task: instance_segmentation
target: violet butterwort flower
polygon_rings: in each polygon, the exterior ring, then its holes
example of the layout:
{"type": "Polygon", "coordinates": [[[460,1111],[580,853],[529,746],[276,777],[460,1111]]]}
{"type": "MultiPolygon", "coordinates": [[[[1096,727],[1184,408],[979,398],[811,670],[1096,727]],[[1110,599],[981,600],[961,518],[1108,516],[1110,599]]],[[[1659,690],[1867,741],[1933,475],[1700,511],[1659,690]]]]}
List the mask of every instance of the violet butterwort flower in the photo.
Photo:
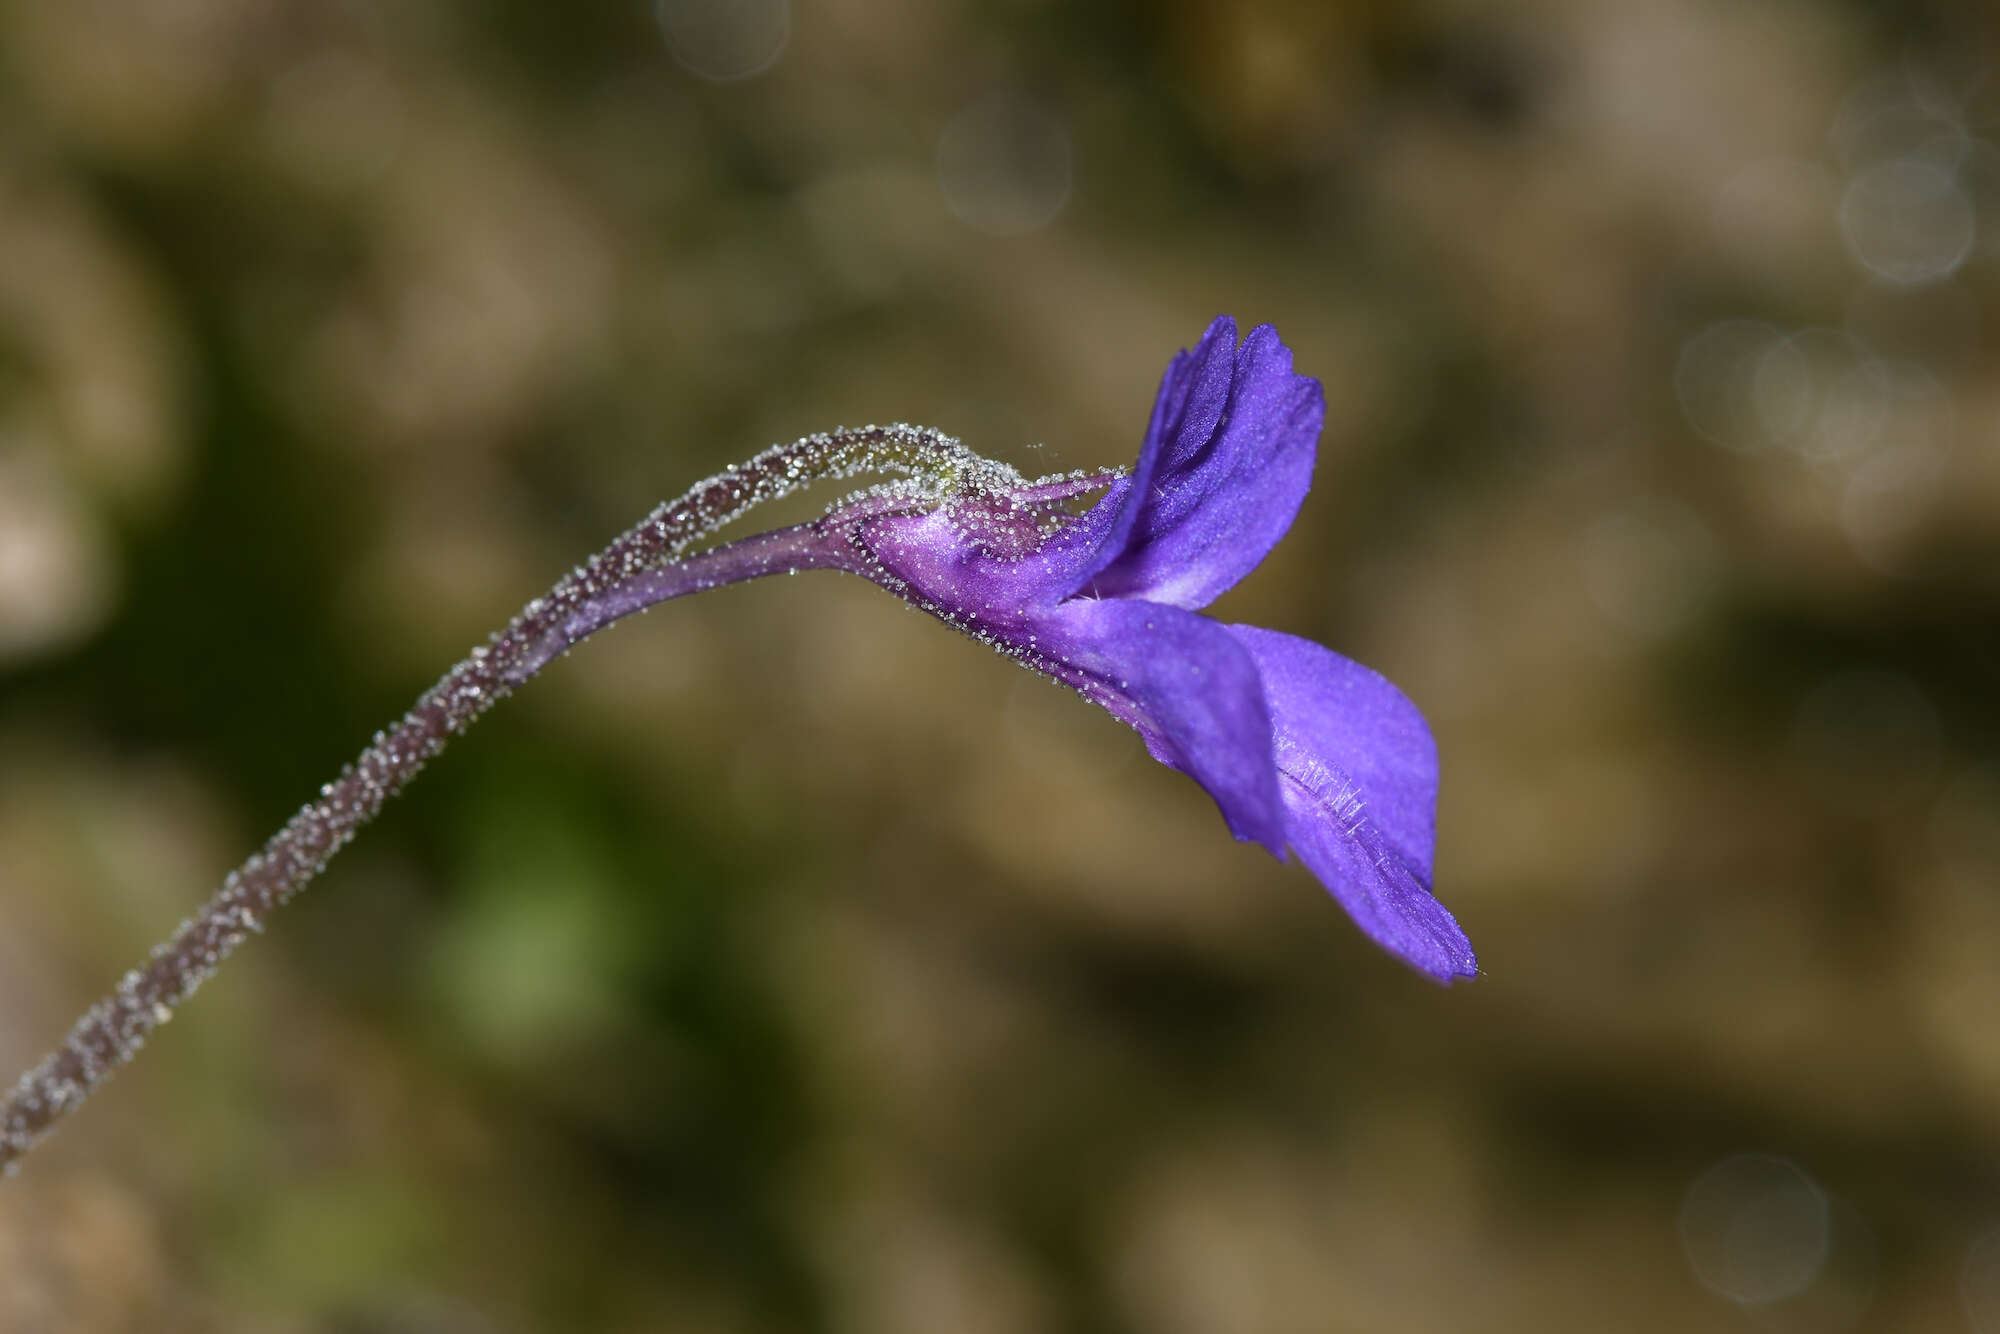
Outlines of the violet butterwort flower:
{"type": "Polygon", "coordinates": [[[1443,981],[1477,972],[1465,932],[1430,892],[1438,772],[1435,746],[1421,714],[1397,688],[1375,672],[1305,639],[1196,614],[1252,570],[1290,527],[1308,490],[1325,407],[1319,381],[1293,373],[1291,353],[1271,326],[1259,326],[1238,347],[1234,322],[1223,316],[1165,374],[1136,466],[1079,519],[1068,523],[1035,491],[956,496],[927,513],[881,515],[856,522],[849,538],[864,559],[860,572],[1044,674],[1071,686],[1138,731],[1154,758],[1196,779],[1214,799],[1233,834],[1283,857],[1288,844],[1376,943],[1417,969],[1443,981]]]}
{"type": "Polygon", "coordinates": [[[279,906],[296,894],[447,742],[569,647],[614,621],[662,601],[765,575],[831,568],[861,575],[1093,700],[1138,731],[1154,758],[1193,777],[1215,799],[1231,832],[1282,857],[1292,848],[1373,940],[1413,967],[1443,982],[1477,972],[1467,937],[1430,891],[1437,767],[1434,745],[1418,710],[1381,676],[1314,643],[1272,631],[1217,622],[1197,613],[1256,566],[1291,525],[1309,484],[1324,409],[1319,383],[1293,373],[1290,352],[1267,325],[1237,346],[1234,322],[1221,318],[1167,369],[1137,464],[1129,474],[1079,472],[1032,481],[934,431],[905,425],[838,429],[764,451],[658,508],[456,665],[226,881],[214,897],[76,1023],[61,1047],[23,1077],[0,1105],[0,1166],[8,1170],[56,1121],[79,1105],[279,906]],[[695,545],[755,506],[811,483],[873,472],[893,479],[838,500],[821,519],[693,552],[695,545]],[[1092,508],[1073,515],[1069,503],[1100,492],[1092,508]]]}

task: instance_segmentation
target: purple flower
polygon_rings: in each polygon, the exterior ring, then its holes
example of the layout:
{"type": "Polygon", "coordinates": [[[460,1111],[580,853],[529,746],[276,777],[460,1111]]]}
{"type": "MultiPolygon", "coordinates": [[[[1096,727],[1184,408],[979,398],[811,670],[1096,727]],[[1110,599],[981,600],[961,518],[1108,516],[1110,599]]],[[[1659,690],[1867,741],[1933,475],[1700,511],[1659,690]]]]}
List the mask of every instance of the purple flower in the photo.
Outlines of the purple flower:
{"type": "Polygon", "coordinates": [[[1382,676],[1313,642],[1250,626],[1222,624],[1197,612],[1252,570],[1290,527],[1308,488],[1325,407],[1319,382],[1293,373],[1291,353],[1270,326],[1258,326],[1238,347],[1234,322],[1225,316],[1170,364],[1136,465],[1081,516],[1069,516],[1061,502],[1105,485],[1103,477],[1035,484],[962,484],[943,504],[924,512],[856,510],[829,518],[852,552],[842,563],[1096,702],[1139,732],[1153,757],[1195,779],[1212,795],[1232,833],[1283,858],[1289,844],[1373,940],[1418,970],[1442,981],[1476,974],[1476,959],[1460,926],[1431,893],[1437,765],[1434,744],[1419,710],[1382,676]]]}
{"type": "Polygon", "coordinates": [[[197,914],[78,1020],[62,1044],[0,1098],[0,1169],[6,1169],[138,1050],[145,1038],[454,737],[566,649],[607,625],[657,603],[748,579],[815,568],[858,572],[1090,698],[1136,729],[1155,758],[1195,778],[1215,799],[1233,833],[1283,857],[1289,844],[1383,948],[1441,982],[1477,973],[1466,936],[1430,892],[1437,773],[1435,749],[1420,713],[1384,678],[1313,643],[1253,627],[1220,624],[1196,613],[1250,571],[1289,528],[1307,490],[1324,409],[1319,383],[1292,373],[1290,353],[1266,325],[1237,347],[1233,321],[1223,318],[1168,368],[1134,472],[1029,481],[934,431],[905,425],[838,428],[764,451],[672,499],[561,580],[445,675],[236,871],[197,914]],[[903,479],[837,503],[824,518],[688,553],[752,507],[814,482],[868,471],[903,479]],[[1080,517],[1064,504],[1101,490],[1105,493],[1080,517]]]}

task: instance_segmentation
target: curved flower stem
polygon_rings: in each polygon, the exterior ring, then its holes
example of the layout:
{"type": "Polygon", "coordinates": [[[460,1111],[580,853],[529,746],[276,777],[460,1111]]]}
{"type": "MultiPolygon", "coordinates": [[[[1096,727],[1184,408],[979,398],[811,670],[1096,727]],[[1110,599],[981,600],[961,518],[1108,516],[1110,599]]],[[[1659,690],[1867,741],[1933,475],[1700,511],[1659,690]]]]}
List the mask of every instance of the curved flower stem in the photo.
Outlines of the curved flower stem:
{"type": "Polygon", "coordinates": [[[980,460],[950,438],[922,428],[891,426],[836,430],[765,451],[667,503],[527,607],[505,628],[449,671],[244,864],[229,875],[213,898],[75,1024],[62,1046],[25,1074],[0,1106],[0,1168],[8,1172],[51,1126],[82,1103],[277,908],[294,896],[453,737],[568,647],[623,616],[658,602],[734,582],[805,568],[854,568],[838,529],[824,520],[754,536],[683,558],[684,550],[752,506],[826,477],[848,477],[870,468],[909,474],[929,485],[862,504],[867,508],[922,504],[980,460]]]}

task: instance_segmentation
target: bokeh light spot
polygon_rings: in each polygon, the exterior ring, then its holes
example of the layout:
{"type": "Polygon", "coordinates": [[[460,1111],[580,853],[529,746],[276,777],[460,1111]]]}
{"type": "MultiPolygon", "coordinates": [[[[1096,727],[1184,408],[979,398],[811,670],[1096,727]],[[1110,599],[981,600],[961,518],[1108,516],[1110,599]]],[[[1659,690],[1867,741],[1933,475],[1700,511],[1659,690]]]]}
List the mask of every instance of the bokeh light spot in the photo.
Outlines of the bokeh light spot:
{"type": "Polygon", "coordinates": [[[1916,158],[1948,167],[1956,163],[1971,141],[1964,126],[1935,88],[1928,88],[1907,70],[1895,69],[1859,83],[1846,97],[1832,129],[1832,145],[1842,166],[1849,172],[1860,172],[1872,166],[1898,158],[1916,158]]]}
{"type": "Polygon", "coordinates": [[[677,62],[697,76],[716,82],[731,82],[750,78],[770,68],[782,53],[790,36],[790,0],[656,0],[655,17],[669,50],[677,62]]]}
{"type": "Polygon", "coordinates": [[[0,662],[32,657],[73,643],[95,630],[111,608],[115,572],[106,532],[57,469],[35,459],[13,439],[0,437],[8,452],[0,452],[0,662]]]}
{"type": "Polygon", "coordinates": [[[1733,319],[1715,322],[1690,338],[1683,346],[1676,363],[1674,382],[1676,397],[1689,424],[1706,439],[1731,450],[1746,453],[1759,452],[1769,441],[1758,411],[1756,379],[1763,358],[1783,337],[1775,327],[1758,321],[1733,319]]]}
{"type": "Polygon", "coordinates": [[[1974,1334],[2000,1334],[2000,1226],[1996,1226],[1974,1241],[1968,1249],[1961,1273],[1960,1288],[1966,1318],[1974,1334]]]}
{"type": "Polygon", "coordinates": [[[1843,331],[1816,327],[1799,331],[1768,348],[1755,365],[1751,386],[1756,419],[1767,439],[1812,462],[1831,462],[1852,459],[1876,444],[1890,412],[1888,375],[1878,361],[1843,331]]]}
{"type": "Polygon", "coordinates": [[[1073,156],[1069,132],[1061,120],[1040,104],[1017,94],[1002,93],[974,103],[957,113],[944,128],[938,144],[937,169],[940,186],[953,213],[973,228],[997,236],[1017,235],[1040,229],[1053,221],[1067,202],[1072,184],[1073,156]]]}
{"type": "Polygon", "coordinates": [[[1826,1261],[1831,1241],[1830,1211],[1826,1197],[1808,1175],[1789,1159],[1766,1154],[1740,1154],[1723,1159],[1698,1176],[1685,1195],[1678,1224],[1684,1252],[1699,1282],[1710,1291],[1744,1306],[1762,1306],[1796,1295],[1814,1283],[1826,1261]]]}
{"type": "Polygon", "coordinates": [[[1974,208],[1950,170],[1921,158],[1900,158],[1867,169],[1850,180],[1840,205],[1841,228],[1855,259],[1873,275],[1895,284],[1931,283],[1950,276],[1962,265],[1975,243],[1977,228],[1974,208]]]}

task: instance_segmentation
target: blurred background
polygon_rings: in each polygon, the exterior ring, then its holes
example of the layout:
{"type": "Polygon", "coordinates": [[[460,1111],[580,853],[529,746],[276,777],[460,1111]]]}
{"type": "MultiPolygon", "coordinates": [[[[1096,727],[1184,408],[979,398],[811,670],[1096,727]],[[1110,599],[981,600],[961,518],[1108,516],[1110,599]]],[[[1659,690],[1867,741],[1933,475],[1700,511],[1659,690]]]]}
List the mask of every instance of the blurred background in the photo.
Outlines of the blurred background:
{"type": "Polygon", "coordinates": [[[1131,461],[1164,364],[1219,312],[1276,324],[1330,400],[1315,489],[1289,540],[1216,612],[1315,637],[1388,673],[1428,712],[1443,754],[1439,892],[1471,931],[1485,976],[1436,989],[1374,951],[1305,873],[1229,840],[1208,799],[1105,716],[860,583],[823,575],[739,588],[658,610],[558,664],[452,750],[0,1193],[0,1330],[1211,1334],[1464,1330],[2000,1330],[2000,62],[1978,6],[1785,0],[1366,4],[1300,0],[493,0],[5,0],[0,11],[0,1057],[9,1079],[468,646],[663,497],[767,444],[844,421],[925,421],[1034,473],[1131,461]]]}

